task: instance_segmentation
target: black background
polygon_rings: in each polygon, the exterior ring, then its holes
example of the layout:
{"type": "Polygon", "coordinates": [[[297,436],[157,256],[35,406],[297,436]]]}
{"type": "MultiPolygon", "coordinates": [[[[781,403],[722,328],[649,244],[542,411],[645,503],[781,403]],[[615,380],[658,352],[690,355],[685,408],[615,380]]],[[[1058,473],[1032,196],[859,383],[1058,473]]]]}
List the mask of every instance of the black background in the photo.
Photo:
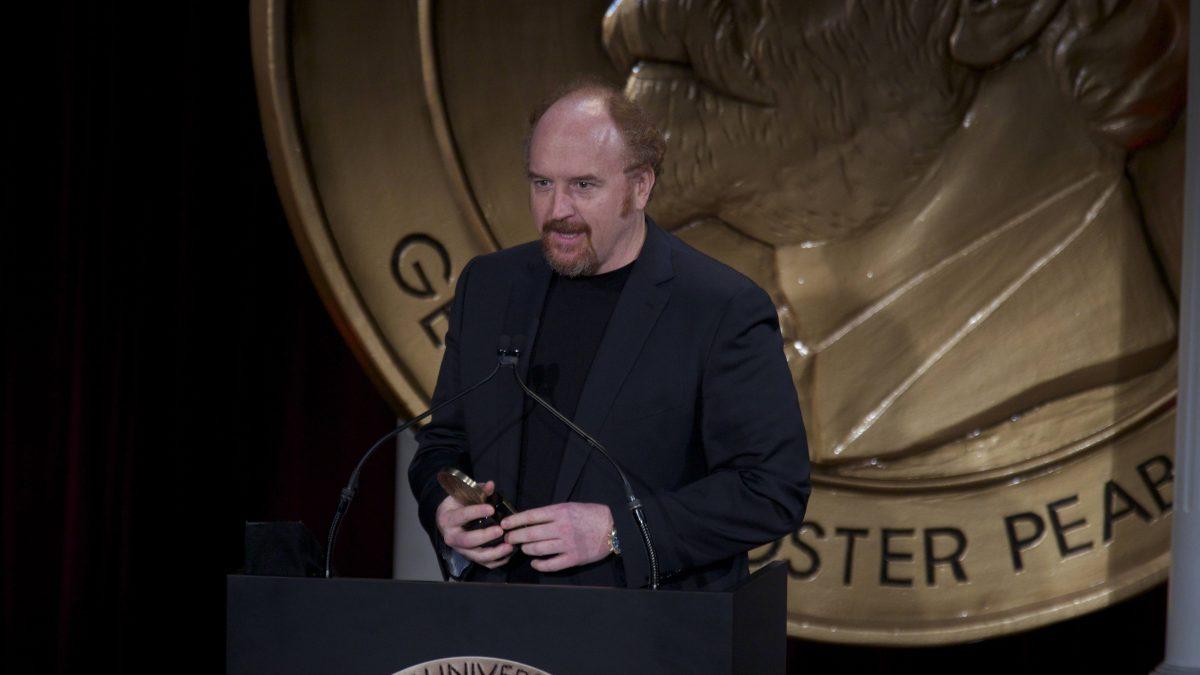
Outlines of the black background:
{"type": "MultiPolygon", "coordinates": [[[[224,664],[224,575],[240,566],[243,521],[301,519],[322,535],[342,484],[362,449],[394,423],[394,417],[349,351],[312,287],[278,202],[262,137],[249,52],[248,7],[240,2],[163,3],[148,6],[48,5],[8,16],[5,45],[4,220],[0,242],[4,358],[2,505],[3,668],[5,672],[76,672],[109,664],[126,671],[219,672],[224,664]]],[[[1115,607],[1035,632],[947,648],[865,649],[791,640],[788,661],[793,672],[1149,672],[1161,659],[1167,601],[1161,587],[1115,607]]],[[[394,458],[384,452],[372,464],[341,538],[337,566],[347,576],[390,577],[394,458]]]]}

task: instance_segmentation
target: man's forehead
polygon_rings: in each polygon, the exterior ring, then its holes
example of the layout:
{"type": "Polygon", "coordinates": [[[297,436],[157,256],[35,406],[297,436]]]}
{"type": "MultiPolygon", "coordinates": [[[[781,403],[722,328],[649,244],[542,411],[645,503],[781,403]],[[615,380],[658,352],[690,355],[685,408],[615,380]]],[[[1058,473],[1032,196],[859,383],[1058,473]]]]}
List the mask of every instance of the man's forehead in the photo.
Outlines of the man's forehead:
{"type": "Polygon", "coordinates": [[[576,101],[560,101],[551,106],[538,123],[531,140],[531,169],[557,167],[612,162],[620,163],[624,153],[624,143],[602,100],[593,97],[576,101]]]}

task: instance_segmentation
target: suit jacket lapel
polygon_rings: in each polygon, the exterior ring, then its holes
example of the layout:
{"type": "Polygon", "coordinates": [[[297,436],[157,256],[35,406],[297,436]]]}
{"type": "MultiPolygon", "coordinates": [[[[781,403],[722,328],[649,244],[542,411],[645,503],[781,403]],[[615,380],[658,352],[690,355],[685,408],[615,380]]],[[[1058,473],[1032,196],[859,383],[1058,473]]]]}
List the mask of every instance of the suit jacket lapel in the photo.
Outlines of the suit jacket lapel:
{"type": "MultiPolygon", "coordinates": [[[[498,373],[492,406],[494,418],[492,428],[499,431],[493,441],[474,463],[473,469],[481,480],[494,479],[500,492],[512,501],[516,497],[524,396],[511,373],[505,369],[498,373]]],[[[510,287],[501,335],[506,335],[518,342],[514,345],[520,349],[518,368],[523,380],[527,374],[533,338],[536,334],[546,294],[551,277],[551,270],[538,253],[523,266],[510,287]]]]}
{"type": "MultiPolygon", "coordinates": [[[[645,242],[615,307],[584,384],[574,422],[594,437],[605,420],[623,383],[670,295],[669,279],[673,276],[668,238],[647,216],[647,229],[645,242]]],[[[585,441],[572,434],[567,443],[555,488],[553,502],[560,502],[568,499],[588,458],[589,449],[585,441]]]]}

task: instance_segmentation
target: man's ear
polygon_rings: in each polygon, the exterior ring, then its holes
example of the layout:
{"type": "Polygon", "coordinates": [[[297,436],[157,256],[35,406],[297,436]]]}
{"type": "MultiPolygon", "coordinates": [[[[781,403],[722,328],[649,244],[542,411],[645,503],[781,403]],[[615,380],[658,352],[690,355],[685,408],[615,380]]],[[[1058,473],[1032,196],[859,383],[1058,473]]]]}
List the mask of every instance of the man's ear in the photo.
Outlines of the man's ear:
{"type": "Polygon", "coordinates": [[[640,167],[632,176],[635,206],[637,210],[644,210],[648,202],[650,195],[655,184],[656,177],[654,171],[648,167],[640,167]]]}
{"type": "Polygon", "coordinates": [[[950,53],[958,61],[971,67],[986,68],[1002,62],[1040,33],[1042,29],[1059,8],[1063,0],[959,0],[959,10],[956,24],[950,39],[950,53]]]}

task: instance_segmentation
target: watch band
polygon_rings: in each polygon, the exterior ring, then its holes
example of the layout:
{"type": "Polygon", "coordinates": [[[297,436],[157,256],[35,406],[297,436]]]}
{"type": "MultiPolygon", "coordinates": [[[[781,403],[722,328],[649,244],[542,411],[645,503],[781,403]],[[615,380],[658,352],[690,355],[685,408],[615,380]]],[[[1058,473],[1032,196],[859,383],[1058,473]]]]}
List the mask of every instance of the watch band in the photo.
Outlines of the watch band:
{"type": "Polygon", "coordinates": [[[621,547],[620,542],[616,528],[614,526],[610,532],[609,541],[610,551],[613,555],[620,556],[621,554],[621,547]]]}

